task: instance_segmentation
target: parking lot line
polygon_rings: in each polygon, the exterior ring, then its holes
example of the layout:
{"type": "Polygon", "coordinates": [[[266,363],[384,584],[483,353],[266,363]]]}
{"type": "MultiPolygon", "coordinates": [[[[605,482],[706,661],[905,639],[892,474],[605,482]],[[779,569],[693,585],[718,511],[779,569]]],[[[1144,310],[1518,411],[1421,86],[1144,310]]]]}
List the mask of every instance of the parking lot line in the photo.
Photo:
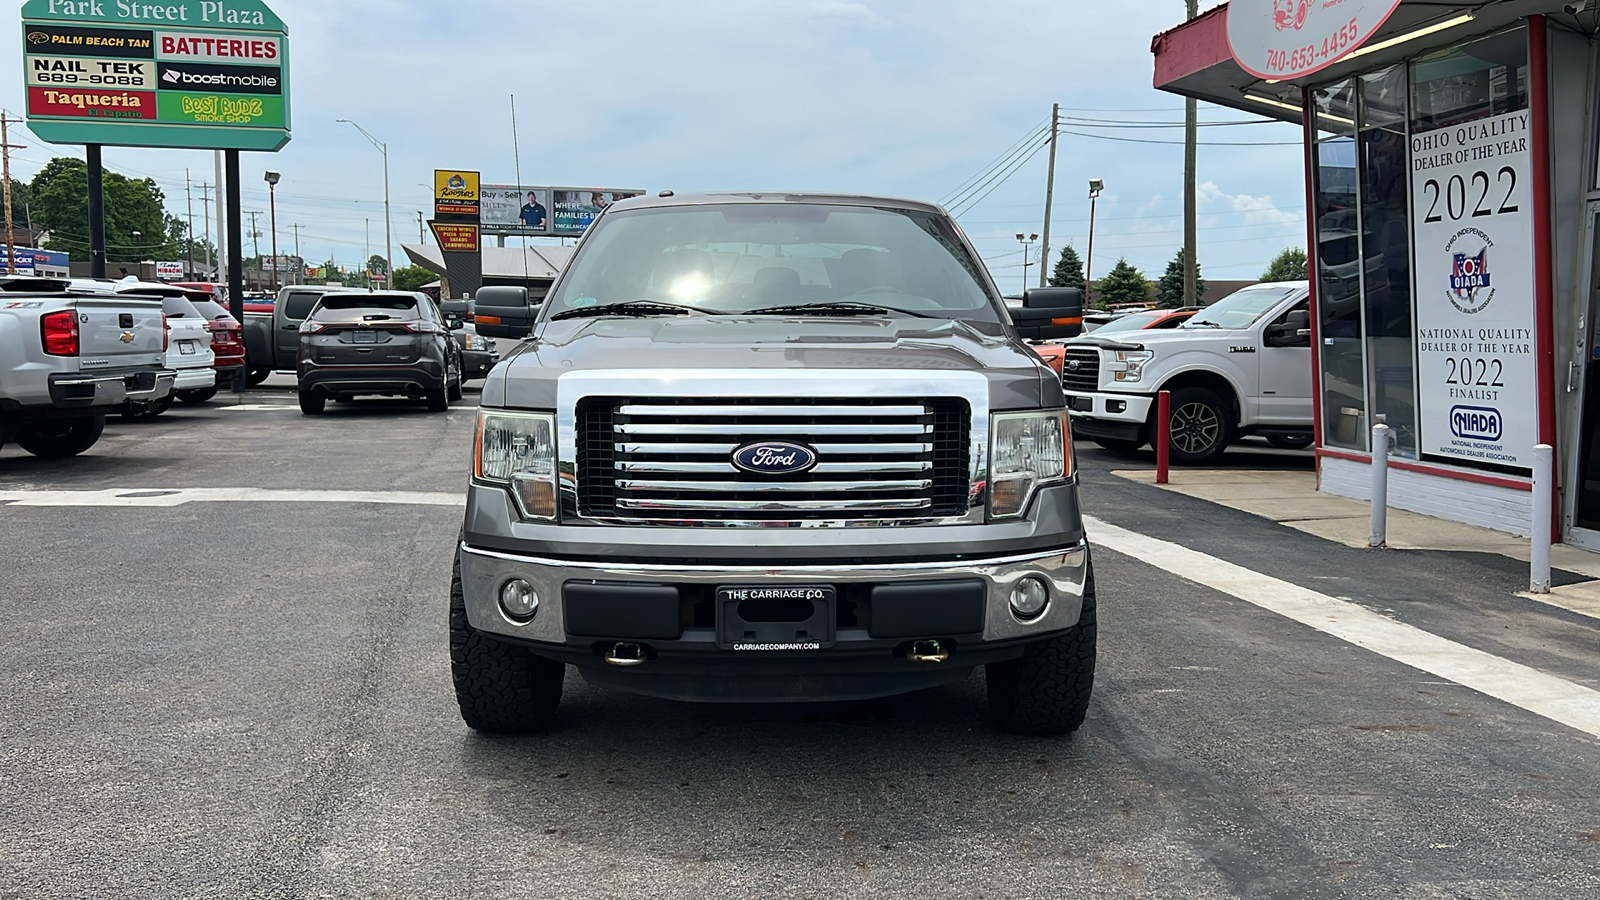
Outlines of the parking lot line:
{"type": "Polygon", "coordinates": [[[91,491],[43,490],[0,490],[0,504],[33,507],[173,507],[196,502],[261,502],[362,503],[461,507],[466,503],[463,494],[437,492],[318,490],[246,488],[152,488],[124,487],[91,491]]]}
{"type": "Polygon", "coordinates": [[[1085,515],[1084,520],[1092,543],[1161,569],[1189,581],[1212,588],[1408,666],[1445,679],[1588,734],[1600,738],[1600,692],[1385,617],[1355,603],[1331,597],[1182,546],[1128,530],[1085,515]]]}

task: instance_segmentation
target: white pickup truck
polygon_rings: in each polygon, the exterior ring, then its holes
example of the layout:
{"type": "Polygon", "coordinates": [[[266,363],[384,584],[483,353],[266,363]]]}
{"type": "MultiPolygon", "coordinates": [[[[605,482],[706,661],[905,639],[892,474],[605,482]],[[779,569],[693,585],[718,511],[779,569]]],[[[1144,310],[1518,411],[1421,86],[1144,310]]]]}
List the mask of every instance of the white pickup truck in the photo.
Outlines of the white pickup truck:
{"type": "Polygon", "coordinates": [[[1312,366],[1308,283],[1302,281],[1258,284],[1239,291],[1200,311],[1177,329],[1086,336],[1064,343],[1063,380],[1075,436],[1117,451],[1131,451],[1154,440],[1158,392],[1170,391],[1171,460],[1182,465],[1203,465],[1216,459],[1239,436],[1255,434],[1286,450],[1304,448],[1313,441],[1312,366]]]}
{"type": "Polygon", "coordinates": [[[66,281],[28,278],[0,278],[0,445],[13,441],[35,456],[69,457],[89,449],[100,438],[107,413],[131,403],[144,408],[166,399],[173,389],[175,373],[165,366],[166,330],[160,300],[70,290],[66,281]]]}

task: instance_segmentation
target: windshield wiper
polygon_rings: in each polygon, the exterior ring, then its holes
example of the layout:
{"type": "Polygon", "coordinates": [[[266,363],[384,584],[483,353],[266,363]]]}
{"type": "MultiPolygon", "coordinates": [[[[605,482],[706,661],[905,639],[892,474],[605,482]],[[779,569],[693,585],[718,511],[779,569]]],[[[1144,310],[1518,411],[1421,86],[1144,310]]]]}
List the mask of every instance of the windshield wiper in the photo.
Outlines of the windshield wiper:
{"type": "Polygon", "coordinates": [[[1191,320],[1184,323],[1184,327],[1198,328],[1202,327],[1221,328],[1220,324],[1208,321],[1200,321],[1198,322],[1191,320]]]}
{"type": "Polygon", "coordinates": [[[620,316],[643,316],[697,313],[712,314],[713,311],[691,306],[667,303],[650,300],[638,300],[571,309],[556,313],[550,317],[551,321],[564,319],[615,315],[620,316]]]}
{"type": "Polygon", "coordinates": [[[780,315],[784,314],[817,315],[869,315],[889,313],[896,313],[925,318],[949,318],[921,312],[850,301],[834,301],[821,303],[784,305],[748,310],[743,315],[780,315]]]}

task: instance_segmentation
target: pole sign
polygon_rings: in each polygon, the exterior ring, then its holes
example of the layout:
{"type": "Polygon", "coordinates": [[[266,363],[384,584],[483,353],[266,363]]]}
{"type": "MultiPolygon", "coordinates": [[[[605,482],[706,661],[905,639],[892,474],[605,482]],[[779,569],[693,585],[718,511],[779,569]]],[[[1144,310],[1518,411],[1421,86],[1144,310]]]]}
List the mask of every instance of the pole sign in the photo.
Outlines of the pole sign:
{"type": "Polygon", "coordinates": [[[478,172],[457,170],[435,170],[435,220],[465,223],[478,223],[480,216],[480,177],[478,172]]]}
{"type": "Polygon", "coordinates": [[[1397,8],[1401,0],[1230,0],[1227,11],[1227,33],[1232,55],[1243,69],[1261,79],[1286,80],[1310,74],[1339,61],[1367,41],[1397,8]]]}
{"type": "Polygon", "coordinates": [[[1411,188],[1416,280],[1420,447],[1422,454],[1531,471],[1533,446],[1538,442],[1537,363],[1534,351],[1535,269],[1529,114],[1526,110],[1413,134],[1411,188]]]}
{"type": "Polygon", "coordinates": [[[159,4],[124,0],[28,0],[23,6],[23,58],[29,128],[43,140],[54,143],[275,151],[289,142],[288,44],[285,24],[261,0],[163,0],[159,4]]]}
{"type": "Polygon", "coordinates": [[[448,252],[477,253],[481,247],[479,226],[470,224],[455,224],[430,221],[430,226],[434,233],[441,250],[448,252]]]}

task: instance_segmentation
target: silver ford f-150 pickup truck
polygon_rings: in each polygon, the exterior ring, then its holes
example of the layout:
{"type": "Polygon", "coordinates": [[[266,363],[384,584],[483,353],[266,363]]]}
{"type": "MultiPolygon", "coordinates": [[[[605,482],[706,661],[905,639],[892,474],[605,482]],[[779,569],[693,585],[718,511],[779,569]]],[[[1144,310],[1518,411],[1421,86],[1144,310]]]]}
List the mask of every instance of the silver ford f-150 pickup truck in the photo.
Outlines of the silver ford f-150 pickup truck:
{"type": "Polygon", "coordinates": [[[524,340],[490,373],[483,391],[467,506],[451,589],[450,634],[455,688],[466,724],[485,731],[526,733],[551,723],[568,663],[594,684],[661,697],[703,701],[839,700],[885,696],[966,678],[983,665],[993,717],[1001,727],[1021,733],[1070,733],[1083,722],[1093,680],[1096,638],[1094,581],[1078,498],[1060,381],[1021,340],[1076,334],[1082,303],[1076,289],[1035,290],[1010,312],[970,244],[942,209],[921,203],[856,196],[753,194],[677,197],[666,194],[615,204],[595,221],[547,299],[535,307],[521,288],[487,287],[475,296],[479,333],[524,340]]]}
{"type": "Polygon", "coordinates": [[[144,409],[171,394],[175,373],[165,367],[166,331],[160,299],[68,290],[67,281],[26,278],[4,278],[0,280],[0,445],[13,441],[32,454],[47,457],[73,456],[90,448],[101,436],[107,413],[132,403],[144,409]]]}

